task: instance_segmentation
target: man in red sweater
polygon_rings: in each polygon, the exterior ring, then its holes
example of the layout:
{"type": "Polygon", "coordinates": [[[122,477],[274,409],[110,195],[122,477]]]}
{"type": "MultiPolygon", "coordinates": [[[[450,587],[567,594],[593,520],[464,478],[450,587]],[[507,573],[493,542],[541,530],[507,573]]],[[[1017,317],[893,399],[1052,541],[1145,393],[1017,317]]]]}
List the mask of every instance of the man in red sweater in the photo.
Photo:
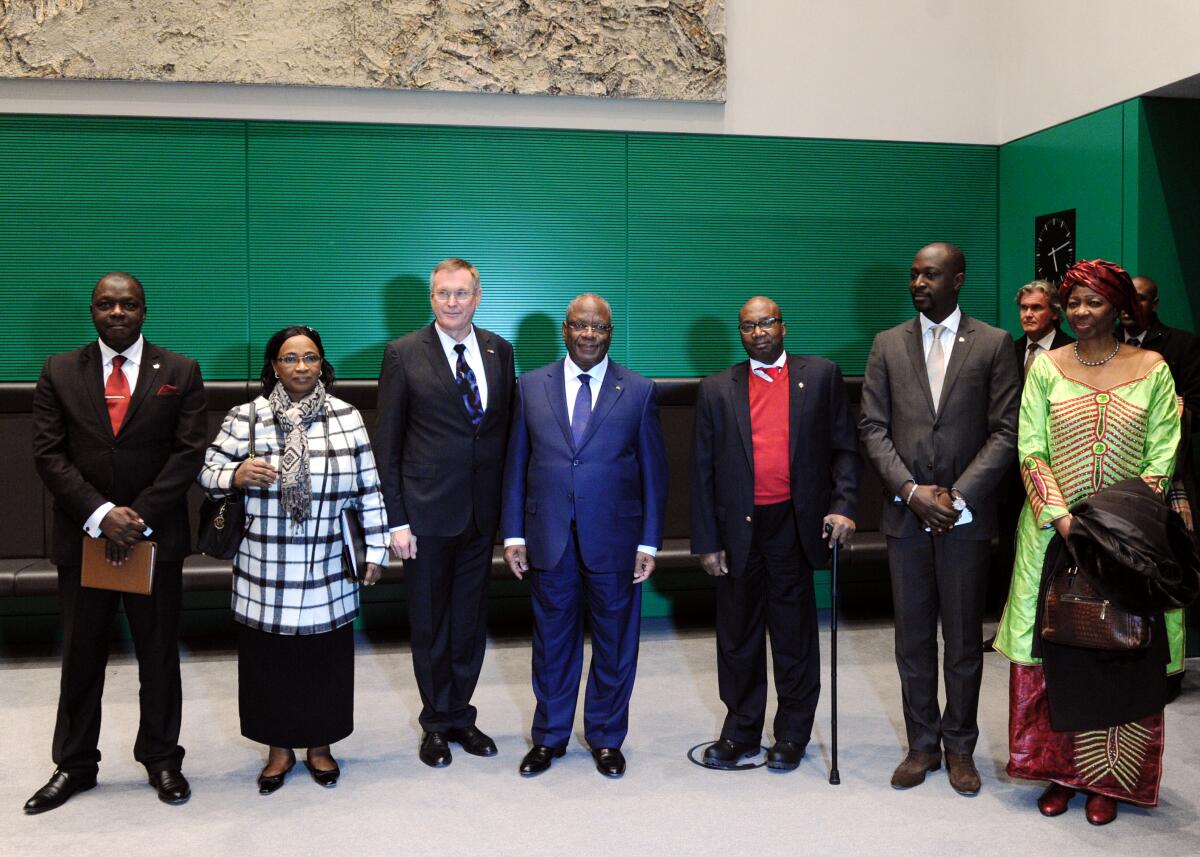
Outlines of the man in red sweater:
{"type": "Polygon", "coordinates": [[[782,770],[796,769],[809,741],[820,688],[820,665],[813,569],[826,566],[832,541],[844,542],[853,532],[858,487],[862,466],[853,426],[848,417],[843,379],[836,364],[818,357],[785,353],[786,326],[779,306],[767,297],[754,297],[741,308],[738,328],[749,359],[703,380],[698,391],[693,449],[691,547],[707,573],[717,577],[717,637],[719,693],[728,710],[720,739],[706,750],[703,763],[714,768],[733,768],[758,752],[764,726],[767,696],[765,634],[770,632],[778,703],[766,766],[782,770]]]}

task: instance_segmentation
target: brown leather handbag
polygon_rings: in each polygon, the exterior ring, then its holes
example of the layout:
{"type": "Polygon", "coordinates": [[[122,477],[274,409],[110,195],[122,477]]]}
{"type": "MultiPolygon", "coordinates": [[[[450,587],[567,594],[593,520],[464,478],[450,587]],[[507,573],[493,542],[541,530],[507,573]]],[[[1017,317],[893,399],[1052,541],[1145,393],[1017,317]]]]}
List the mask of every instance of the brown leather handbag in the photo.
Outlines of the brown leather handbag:
{"type": "Polygon", "coordinates": [[[1115,606],[1098,592],[1086,575],[1079,572],[1078,566],[1055,573],[1048,586],[1043,612],[1041,635],[1043,640],[1057,644],[1100,650],[1121,651],[1144,649],[1150,645],[1150,623],[1146,617],[1125,611],[1115,606]]]}

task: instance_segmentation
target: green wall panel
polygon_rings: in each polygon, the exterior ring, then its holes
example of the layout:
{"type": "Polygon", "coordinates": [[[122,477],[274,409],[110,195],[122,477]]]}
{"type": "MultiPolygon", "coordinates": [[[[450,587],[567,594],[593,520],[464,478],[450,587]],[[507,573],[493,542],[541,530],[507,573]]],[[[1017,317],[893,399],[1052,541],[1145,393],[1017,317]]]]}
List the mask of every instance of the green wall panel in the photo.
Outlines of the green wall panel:
{"type": "MultiPolygon", "coordinates": [[[[306,323],[318,328],[340,372],[350,378],[376,375],[385,341],[431,321],[428,280],[430,268],[443,257],[459,254],[481,269],[484,293],[476,320],[515,342],[520,370],[535,368],[563,353],[558,328],[568,299],[581,291],[599,291],[611,300],[618,319],[625,308],[625,144],[623,135],[515,130],[279,124],[260,123],[249,129],[251,336],[256,350],[272,331],[288,323],[306,323]]],[[[616,347],[614,357],[625,360],[624,348],[616,347]]]]}
{"type": "Polygon", "coordinates": [[[1125,197],[1125,106],[1117,105],[999,147],[999,209],[1000,231],[999,256],[999,300],[1001,325],[1015,333],[1021,332],[1014,297],[1020,286],[1034,279],[1034,220],[1038,215],[1074,208],[1077,216],[1077,259],[1104,258],[1121,264],[1124,256],[1125,197]]]}
{"type": "Polygon", "coordinates": [[[77,347],[95,335],[88,310],[90,292],[98,277],[113,269],[132,271],[146,285],[148,305],[146,337],[199,359],[207,376],[239,377],[245,366],[246,299],[244,125],[240,123],[161,120],[0,116],[0,170],[6,178],[0,204],[0,251],[9,277],[0,327],[0,380],[33,380],[47,354],[77,347]]]}
{"type": "Polygon", "coordinates": [[[820,354],[836,360],[847,374],[861,374],[874,333],[913,316],[907,288],[909,266],[918,248],[933,240],[947,240],[962,246],[968,261],[968,275],[961,299],[965,311],[992,324],[996,316],[996,151],[994,147],[781,139],[756,139],[634,134],[629,138],[630,350],[632,363],[664,376],[705,375],[744,357],[735,328],[739,306],[752,294],[768,294],[780,304],[789,323],[789,345],[795,351],[820,354]]]}

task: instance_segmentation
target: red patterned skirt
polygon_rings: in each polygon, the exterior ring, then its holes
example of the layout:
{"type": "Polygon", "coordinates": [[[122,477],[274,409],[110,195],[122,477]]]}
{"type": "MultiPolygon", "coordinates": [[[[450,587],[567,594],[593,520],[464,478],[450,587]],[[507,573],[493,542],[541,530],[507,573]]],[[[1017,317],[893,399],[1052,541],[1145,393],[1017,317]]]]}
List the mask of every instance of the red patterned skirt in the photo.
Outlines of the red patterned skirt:
{"type": "Polygon", "coordinates": [[[1009,776],[1020,778],[1051,781],[1068,787],[1100,794],[1119,800],[1146,806],[1157,806],[1164,746],[1164,717],[1162,712],[1137,721],[1105,729],[1082,732],[1059,732],[1051,729],[1044,673],[1042,666],[1026,666],[1013,663],[1010,670],[1009,776]]]}

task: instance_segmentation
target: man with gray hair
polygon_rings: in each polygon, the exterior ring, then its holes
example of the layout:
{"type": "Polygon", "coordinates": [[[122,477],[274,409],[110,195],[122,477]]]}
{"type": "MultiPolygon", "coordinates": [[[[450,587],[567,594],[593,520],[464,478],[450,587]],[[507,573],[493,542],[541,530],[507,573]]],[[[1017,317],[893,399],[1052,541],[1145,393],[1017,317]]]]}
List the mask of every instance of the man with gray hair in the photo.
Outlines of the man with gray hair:
{"type": "Polygon", "coordinates": [[[1022,378],[1026,374],[1038,354],[1073,343],[1074,339],[1060,329],[1061,311],[1058,300],[1056,286],[1045,280],[1035,280],[1019,288],[1015,298],[1019,308],[1019,319],[1024,334],[1014,341],[1014,353],[1022,369],[1022,378]]]}

